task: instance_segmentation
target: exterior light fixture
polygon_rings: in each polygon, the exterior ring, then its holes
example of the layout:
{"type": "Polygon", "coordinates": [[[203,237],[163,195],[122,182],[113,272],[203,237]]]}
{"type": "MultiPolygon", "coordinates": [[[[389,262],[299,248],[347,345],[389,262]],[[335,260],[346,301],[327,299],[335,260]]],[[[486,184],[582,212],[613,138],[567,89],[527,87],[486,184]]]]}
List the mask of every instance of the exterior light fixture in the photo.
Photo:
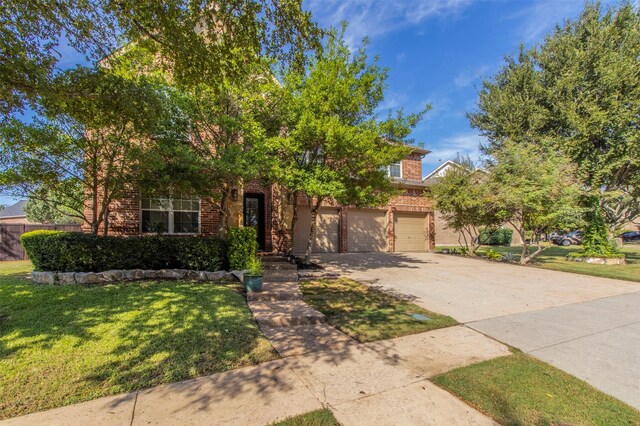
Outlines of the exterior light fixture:
{"type": "Polygon", "coordinates": [[[235,188],[234,187],[231,191],[231,198],[234,202],[238,201],[238,190],[235,188]]]}

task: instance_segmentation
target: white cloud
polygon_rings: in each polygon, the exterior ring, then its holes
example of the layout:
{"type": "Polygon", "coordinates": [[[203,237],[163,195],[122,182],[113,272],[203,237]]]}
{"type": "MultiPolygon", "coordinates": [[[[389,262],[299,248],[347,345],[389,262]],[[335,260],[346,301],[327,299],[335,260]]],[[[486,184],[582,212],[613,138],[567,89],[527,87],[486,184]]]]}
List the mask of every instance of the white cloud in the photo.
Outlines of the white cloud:
{"type": "Polygon", "coordinates": [[[308,0],[304,2],[304,8],[311,11],[315,19],[323,26],[339,26],[341,21],[347,21],[349,25],[346,36],[347,42],[350,46],[355,46],[366,36],[375,37],[404,28],[414,26],[431,17],[454,15],[470,4],[472,0],[426,0],[422,1],[412,0],[308,0]]]}
{"type": "Polygon", "coordinates": [[[508,19],[522,19],[522,24],[518,26],[519,37],[523,42],[528,43],[541,41],[542,37],[549,32],[558,24],[562,24],[565,19],[573,16],[583,8],[584,0],[545,0],[541,1],[533,2],[531,6],[523,9],[507,18],[508,19]]]}
{"type": "Polygon", "coordinates": [[[474,82],[485,74],[490,70],[490,66],[484,65],[477,69],[472,72],[462,72],[457,75],[454,79],[454,84],[459,88],[463,88],[468,86],[474,82]]]}
{"type": "Polygon", "coordinates": [[[424,166],[423,174],[425,175],[434,169],[440,164],[448,160],[455,160],[458,154],[464,156],[468,156],[479,166],[482,160],[482,154],[480,150],[480,145],[486,142],[486,139],[474,132],[467,132],[448,137],[433,145],[425,147],[432,151],[425,157],[423,162],[424,166]]]}

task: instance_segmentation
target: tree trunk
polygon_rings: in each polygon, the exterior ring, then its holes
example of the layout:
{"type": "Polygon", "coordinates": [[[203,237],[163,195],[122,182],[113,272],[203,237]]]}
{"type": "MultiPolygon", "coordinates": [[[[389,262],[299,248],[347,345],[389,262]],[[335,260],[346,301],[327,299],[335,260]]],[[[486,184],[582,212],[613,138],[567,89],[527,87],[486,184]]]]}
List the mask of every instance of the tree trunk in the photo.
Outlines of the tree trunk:
{"type": "Polygon", "coordinates": [[[308,266],[311,262],[311,255],[312,247],[315,237],[317,223],[317,216],[320,205],[322,200],[318,199],[315,204],[311,209],[311,223],[309,237],[307,242],[307,246],[305,255],[303,263],[308,266]]]}
{"type": "Polygon", "coordinates": [[[293,209],[292,218],[290,230],[291,235],[290,248],[289,252],[292,256],[293,253],[295,240],[295,227],[297,222],[298,216],[297,196],[297,192],[294,192],[293,209]]]}
{"type": "Polygon", "coordinates": [[[228,208],[228,202],[229,190],[223,188],[220,202],[219,219],[218,228],[217,233],[219,238],[226,238],[228,231],[228,215],[229,217],[228,208]]]}
{"type": "Polygon", "coordinates": [[[103,219],[103,236],[107,236],[108,235],[109,219],[109,214],[110,212],[108,207],[106,207],[104,212],[103,219]]]}

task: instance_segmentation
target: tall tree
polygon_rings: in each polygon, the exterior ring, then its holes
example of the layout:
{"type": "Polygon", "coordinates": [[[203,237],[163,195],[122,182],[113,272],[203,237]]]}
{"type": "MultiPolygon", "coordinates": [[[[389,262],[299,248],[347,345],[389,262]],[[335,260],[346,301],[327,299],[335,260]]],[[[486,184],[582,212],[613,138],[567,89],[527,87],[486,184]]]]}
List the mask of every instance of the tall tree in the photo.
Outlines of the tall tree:
{"type": "Polygon", "coordinates": [[[181,85],[193,86],[202,83],[219,84],[222,79],[244,78],[247,74],[246,65],[261,55],[289,63],[300,64],[306,50],[317,46],[320,29],[312,22],[310,14],[301,10],[301,0],[286,1],[258,0],[208,0],[196,2],[189,0],[92,0],[76,2],[52,2],[44,0],[5,0],[0,5],[0,52],[0,111],[3,117],[24,108],[26,102],[37,103],[42,94],[57,88],[50,80],[58,73],[61,46],[67,44],[91,60],[108,62],[116,56],[109,55],[125,42],[141,42],[163,59],[161,65],[173,73],[175,82],[181,85]]]}
{"type": "Polygon", "coordinates": [[[109,204],[125,192],[130,184],[135,183],[142,154],[151,142],[157,119],[164,117],[162,101],[155,87],[142,80],[127,80],[101,70],[93,70],[81,67],[63,73],[54,80],[58,88],[58,95],[48,97],[39,111],[41,115],[31,124],[12,119],[0,127],[0,189],[20,197],[29,197],[62,209],[70,215],[83,220],[96,234],[101,226],[104,233],[108,232],[109,204]]]}
{"type": "MultiPolygon", "coordinates": [[[[322,53],[312,59],[305,73],[291,72],[284,77],[284,85],[290,109],[284,135],[275,141],[275,146],[283,163],[278,167],[282,174],[279,180],[290,192],[306,194],[311,214],[311,223],[304,262],[309,263],[316,230],[318,212],[324,201],[335,200],[343,204],[361,206],[383,204],[394,191],[385,171],[387,166],[405,157],[410,150],[404,142],[414,126],[418,123],[424,113],[405,115],[400,111],[380,121],[376,115],[376,109],[383,100],[387,71],[380,68],[375,61],[369,62],[364,46],[354,53],[346,46],[341,33],[332,32],[326,40],[322,53]]],[[[291,226],[295,232],[295,221],[291,226]]]]}
{"type": "Polygon", "coordinates": [[[585,188],[585,200],[590,200],[591,194],[596,194],[611,232],[640,215],[640,132],[638,117],[640,106],[640,13],[626,1],[618,7],[605,9],[599,3],[587,4],[582,14],[574,21],[567,21],[546,37],[542,44],[529,50],[521,49],[517,58],[510,57],[497,75],[484,81],[479,98],[477,111],[469,114],[470,122],[489,140],[485,150],[490,153],[507,140],[522,143],[532,143],[545,147],[552,147],[565,154],[577,169],[578,175],[585,188]]]}
{"type": "Polygon", "coordinates": [[[477,250],[480,246],[480,232],[485,227],[499,224],[492,208],[487,173],[481,170],[477,170],[469,157],[459,157],[455,160],[458,167],[451,168],[431,186],[428,196],[433,198],[435,202],[435,207],[440,213],[450,229],[454,230],[460,235],[459,244],[467,249],[470,255],[475,256],[477,250]]]}
{"type": "Polygon", "coordinates": [[[539,242],[539,235],[545,230],[575,226],[581,222],[582,209],[578,206],[579,187],[576,183],[573,168],[567,165],[567,159],[557,152],[528,143],[516,143],[508,140],[503,142],[500,148],[493,150],[493,157],[488,164],[489,176],[488,185],[490,197],[489,202],[497,220],[509,222],[519,234],[522,244],[521,264],[526,264],[545,249],[539,242]],[[532,253],[528,252],[530,245],[536,245],[536,250],[532,253]]]}

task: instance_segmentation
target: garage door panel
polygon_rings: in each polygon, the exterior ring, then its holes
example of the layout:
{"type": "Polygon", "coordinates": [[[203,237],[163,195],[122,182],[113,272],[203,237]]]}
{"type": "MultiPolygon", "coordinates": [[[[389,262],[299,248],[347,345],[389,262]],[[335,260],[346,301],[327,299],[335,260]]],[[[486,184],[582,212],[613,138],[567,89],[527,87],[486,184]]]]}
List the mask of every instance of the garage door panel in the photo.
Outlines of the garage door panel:
{"type": "Polygon", "coordinates": [[[426,213],[410,213],[398,212],[395,216],[395,222],[394,226],[395,236],[395,252],[422,252],[427,251],[428,244],[428,225],[426,213]]]}
{"type": "MultiPolygon", "coordinates": [[[[312,252],[318,253],[339,252],[339,234],[340,220],[339,209],[321,208],[318,213],[315,241],[312,246],[312,252]]],[[[298,206],[298,217],[295,229],[293,252],[297,254],[305,253],[311,225],[311,215],[309,207],[303,206],[298,206]]]]}
{"type": "Polygon", "coordinates": [[[388,246],[387,242],[387,212],[379,210],[369,210],[349,209],[347,219],[348,226],[347,243],[349,252],[382,252],[387,251],[388,246]]]}

